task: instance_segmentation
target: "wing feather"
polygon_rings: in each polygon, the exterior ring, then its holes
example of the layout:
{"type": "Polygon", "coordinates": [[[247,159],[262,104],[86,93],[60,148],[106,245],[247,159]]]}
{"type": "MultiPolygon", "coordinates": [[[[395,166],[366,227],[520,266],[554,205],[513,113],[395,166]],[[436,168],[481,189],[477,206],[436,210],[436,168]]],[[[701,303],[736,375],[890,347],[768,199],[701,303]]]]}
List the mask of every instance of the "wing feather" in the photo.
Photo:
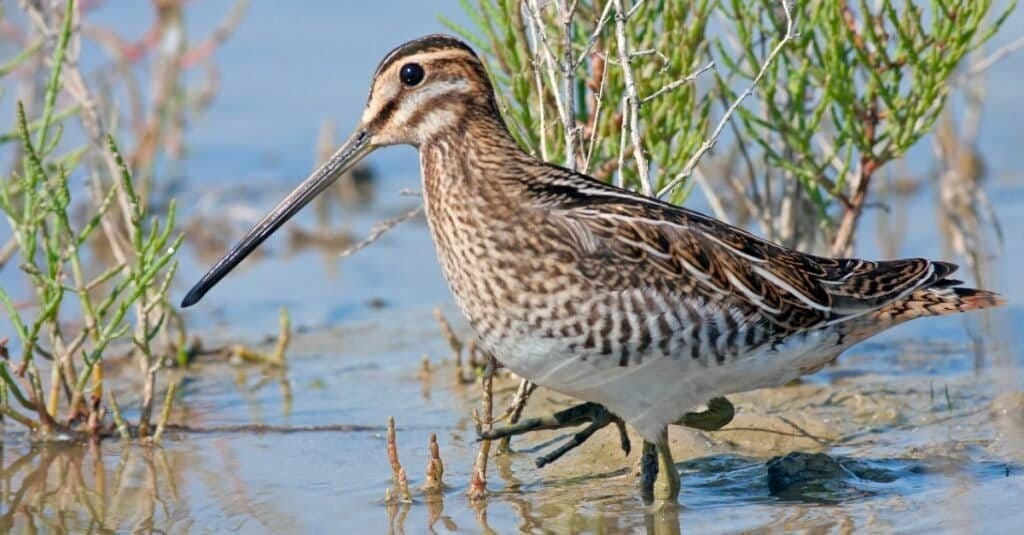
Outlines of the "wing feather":
{"type": "Polygon", "coordinates": [[[528,188],[551,219],[559,223],[579,246],[577,252],[579,267],[592,282],[614,288],[652,288],[678,296],[697,296],[763,317],[784,331],[805,330],[838,322],[881,308],[921,288],[941,283],[957,269],[954,264],[918,259],[875,261],[847,258],[825,258],[786,248],[700,213],[628,192],[554,166],[547,182],[531,177],[528,188]]]}

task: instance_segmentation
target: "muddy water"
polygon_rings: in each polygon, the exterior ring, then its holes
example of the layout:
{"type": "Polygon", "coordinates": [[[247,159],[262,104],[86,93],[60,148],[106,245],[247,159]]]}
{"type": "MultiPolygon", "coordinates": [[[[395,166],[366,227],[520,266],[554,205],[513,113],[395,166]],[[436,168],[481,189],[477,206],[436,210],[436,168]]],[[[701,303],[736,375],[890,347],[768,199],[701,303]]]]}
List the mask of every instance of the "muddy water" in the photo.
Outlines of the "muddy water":
{"type": "MultiPolygon", "coordinates": [[[[479,388],[454,381],[449,349],[438,333],[431,311],[438,304],[455,317],[422,221],[410,222],[359,255],[342,262],[323,249],[298,247],[287,235],[267,243],[267,255],[229,277],[189,318],[209,341],[242,339],[257,342],[275,330],[278,307],[287,305],[298,328],[285,371],[206,360],[183,374],[174,420],[207,432],[171,432],[159,449],[118,444],[37,446],[12,430],[4,435],[0,476],[0,530],[218,532],[311,532],[342,526],[377,532],[617,532],[871,531],[929,532],[940,530],[998,533],[1024,530],[1024,360],[1017,328],[1024,323],[1024,287],[1015,270],[1023,261],[1024,194],[1020,135],[1011,118],[1017,109],[1010,80],[1024,65],[1018,56],[994,71],[982,147],[993,177],[986,185],[1008,230],[1004,254],[992,262],[988,285],[1005,292],[1012,305],[995,313],[909,324],[850,351],[837,365],[788,387],[735,396],[736,419],[714,434],[674,428],[671,438],[683,485],[680,509],[651,516],[637,499],[633,469],[637,454],[622,455],[614,431],[605,429],[576,452],[540,471],[532,461],[569,435],[551,432],[512,442],[517,453],[493,459],[488,475],[489,501],[475,506],[463,497],[476,447],[469,411],[479,403],[479,388]],[[430,433],[438,434],[448,490],[440,501],[415,494],[413,504],[385,506],[384,491],[392,485],[382,426],[390,414],[397,419],[399,454],[414,487],[422,481],[430,433]],[[423,355],[431,359],[433,374],[419,375],[423,355]],[[241,431],[232,426],[267,425],[265,432],[241,431]]],[[[257,3],[236,39],[221,54],[224,84],[220,102],[194,128],[182,195],[198,214],[215,206],[245,224],[268,207],[309,168],[318,122],[329,117],[346,126],[354,121],[377,56],[403,38],[439,29],[431,13],[456,11],[452,1],[425,8],[385,1],[357,15],[320,1],[308,11],[294,14],[282,3],[257,3]],[[304,19],[292,29],[277,22],[285,16],[304,19]]],[[[863,253],[911,255],[946,256],[942,238],[935,227],[934,193],[926,190],[892,208],[907,215],[899,226],[870,214],[865,221],[863,253]],[[878,243],[879,228],[899,227],[878,243]]],[[[348,212],[331,225],[361,236],[377,221],[416,202],[397,193],[401,187],[418,187],[414,152],[395,148],[373,159],[381,178],[373,207],[348,212]]],[[[178,296],[220,251],[186,250],[178,296]]],[[[531,416],[567,406],[571,401],[541,390],[528,410],[531,416]]],[[[191,27],[199,34],[225,3],[198,3],[191,27]]],[[[125,28],[134,14],[103,9],[98,15],[125,28]]],[[[507,380],[498,383],[497,407],[506,404],[516,384],[507,380]]],[[[133,380],[126,375],[114,387],[129,393],[133,380]]],[[[313,216],[304,213],[296,226],[313,229],[313,216]]]]}

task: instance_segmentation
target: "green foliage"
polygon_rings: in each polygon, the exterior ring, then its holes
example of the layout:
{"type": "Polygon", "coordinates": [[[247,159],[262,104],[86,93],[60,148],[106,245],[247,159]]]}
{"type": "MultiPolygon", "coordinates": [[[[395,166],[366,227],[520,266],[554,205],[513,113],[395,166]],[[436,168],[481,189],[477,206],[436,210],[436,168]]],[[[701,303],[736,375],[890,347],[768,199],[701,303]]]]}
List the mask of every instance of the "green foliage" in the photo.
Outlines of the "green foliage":
{"type": "MultiPolygon", "coordinates": [[[[714,1],[680,2],[666,0],[647,2],[625,27],[633,60],[644,131],[644,150],[659,169],[657,187],[677,173],[703,140],[708,129],[712,102],[708,95],[699,95],[692,84],[684,84],[671,91],[671,98],[656,98],[643,102],[670,84],[688,76],[708,61],[706,30],[715,5],[714,1]]],[[[559,120],[555,94],[558,90],[538,56],[529,15],[520,8],[521,2],[510,0],[480,0],[475,7],[467,0],[462,2],[481,35],[448,24],[484,53],[498,88],[499,98],[520,142],[536,154],[554,160],[565,151],[565,131],[555,123],[559,120]]],[[[601,179],[610,180],[618,168],[625,83],[623,70],[616,66],[618,50],[613,30],[614,15],[604,2],[582,1],[574,18],[572,47],[576,53],[589,49],[593,52],[578,59],[575,116],[584,136],[575,158],[601,179]],[[590,47],[599,26],[603,27],[590,47]]],[[[552,8],[540,12],[550,36],[557,35],[558,18],[552,8]]],[[[628,161],[623,166],[625,184],[638,188],[636,164],[628,161]]],[[[556,57],[565,55],[564,42],[553,38],[549,42],[556,57]]]]}
{"type": "MultiPolygon", "coordinates": [[[[462,0],[475,28],[451,27],[485,55],[507,118],[520,141],[534,153],[555,161],[565,153],[565,129],[557,127],[560,92],[566,75],[574,80],[575,125],[583,140],[573,157],[585,172],[642,190],[638,161],[649,161],[652,189],[679,203],[686,197],[693,182],[688,178],[687,162],[711,136],[727,109],[753,85],[753,95],[739,107],[717,153],[745,163],[748,185],[726,177],[702,186],[710,198],[731,190],[771,237],[797,242],[793,229],[778,228],[793,219],[780,217],[786,206],[807,205],[817,223],[811,230],[824,236],[836,252],[847,250],[866,198],[871,176],[884,164],[898,158],[932,129],[953,86],[951,76],[967,55],[980,47],[998,30],[1016,3],[997,11],[989,0],[857,1],[805,0],[790,6],[795,32],[755,86],[754,82],[774,46],[782,40],[787,28],[786,11],[778,0],[736,0],[652,1],[594,0],[539,2],[532,0],[462,0]],[[638,130],[643,159],[633,158],[633,137],[629,135],[627,67],[632,70],[639,104],[638,130]],[[622,21],[629,62],[622,63],[616,25],[622,21]],[[714,74],[688,81],[709,61],[715,61],[714,74]],[[576,6],[566,33],[564,22],[569,6],[576,6]],[[578,61],[561,61],[567,52],[578,61]]],[[[723,172],[735,175],[732,161],[723,172]]]]}
{"type": "MultiPolygon", "coordinates": [[[[72,29],[72,17],[66,16],[51,58],[52,69],[44,92],[42,115],[30,123],[20,102],[13,136],[4,136],[3,141],[20,143],[21,167],[0,182],[0,209],[6,217],[16,242],[20,265],[34,294],[30,303],[18,305],[0,288],[0,298],[20,344],[20,363],[8,359],[0,363],[0,408],[3,414],[43,434],[74,428],[97,416],[103,385],[99,364],[113,346],[130,344],[154,372],[161,359],[151,345],[162,332],[168,314],[174,313],[166,295],[177,264],[173,258],[184,237],[174,231],[175,210],[172,202],[164,220],[147,213],[141,206],[132,178],[112,137],[106,147],[82,147],[61,155],[54,154],[62,139],[62,119],[75,113],[76,107],[55,113],[57,98],[62,89],[61,72],[72,29]],[[101,183],[94,184],[93,199],[77,199],[68,181],[89,150],[106,152],[120,165],[121,177],[110,177],[105,193],[101,183]],[[35,361],[40,355],[49,360],[49,384],[44,388],[42,366],[35,361]],[[81,312],[72,321],[65,316],[77,305],[81,312]],[[63,394],[67,411],[64,417],[57,417],[63,394]],[[86,210],[85,218],[76,217],[80,207],[86,210]]],[[[68,2],[66,14],[73,13],[73,1],[68,2]]],[[[33,53],[31,48],[17,57],[33,53]]]]}
{"type": "MultiPolygon", "coordinates": [[[[760,107],[740,110],[743,138],[756,145],[769,167],[784,170],[788,178],[798,180],[828,225],[833,222],[826,216],[835,204],[852,209],[863,204],[871,176],[884,164],[900,157],[932,129],[953,87],[950,78],[966,56],[984,44],[998,29],[1014,7],[1015,1],[987,23],[992,11],[992,1],[937,0],[926,9],[913,2],[868,2],[861,0],[853,6],[846,2],[813,1],[797,3],[794,8],[801,32],[771,68],[757,90],[760,107]]],[[[752,80],[759,67],[763,38],[777,34],[783,22],[773,0],[745,1],[729,0],[721,8],[736,23],[739,55],[718,41],[715,47],[729,77],[718,76],[718,89],[731,98],[730,86],[752,80]]],[[[856,211],[846,210],[833,246],[837,253],[844,248],[852,232],[856,211]]]]}

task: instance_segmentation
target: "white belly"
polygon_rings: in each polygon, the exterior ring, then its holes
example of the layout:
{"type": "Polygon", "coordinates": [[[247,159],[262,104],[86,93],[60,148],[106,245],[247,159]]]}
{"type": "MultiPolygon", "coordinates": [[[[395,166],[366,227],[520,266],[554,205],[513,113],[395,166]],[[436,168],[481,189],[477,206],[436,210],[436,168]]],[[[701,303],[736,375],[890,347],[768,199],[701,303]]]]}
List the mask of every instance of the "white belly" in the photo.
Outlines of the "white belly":
{"type": "Polygon", "coordinates": [[[803,335],[797,335],[780,344],[766,344],[750,353],[722,363],[654,353],[627,367],[619,367],[613,358],[602,361],[579,354],[567,353],[563,345],[553,339],[545,340],[525,336],[495,343],[489,348],[504,365],[519,375],[545,387],[582,400],[600,403],[635,427],[646,440],[653,441],[664,426],[675,423],[695,407],[715,397],[762,388],[780,386],[834,359],[845,347],[837,345],[838,334],[833,331],[816,331],[803,335]]]}

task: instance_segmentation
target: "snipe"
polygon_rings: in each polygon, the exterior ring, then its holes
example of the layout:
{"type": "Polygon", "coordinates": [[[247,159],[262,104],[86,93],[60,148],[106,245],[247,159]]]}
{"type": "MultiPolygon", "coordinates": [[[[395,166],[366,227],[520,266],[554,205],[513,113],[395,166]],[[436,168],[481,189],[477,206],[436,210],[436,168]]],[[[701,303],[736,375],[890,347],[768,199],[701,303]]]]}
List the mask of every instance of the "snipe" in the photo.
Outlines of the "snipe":
{"type": "MultiPolygon", "coordinates": [[[[276,207],[189,292],[181,305],[192,305],[274,231],[340,175],[377,147],[403,143],[419,148],[426,215],[441,265],[455,300],[479,336],[480,344],[512,371],[543,386],[586,401],[590,413],[569,422],[625,420],[645,438],[645,495],[649,495],[658,464],[664,468],[664,498],[675,499],[679,481],[668,451],[666,426],[681,421],[694,406],[726,394],[779,385],[820,368],[853,344],[913,318],[992,307],[1004,302],[994,293],[964,287],[951,277],[956,265],[922,259],[878,261],[814,256],[785,248],[704,215],[614,187],[530,156],[517,145],[502,120],[485,67],[469,46],[454,37],[433,35],[401,45],[380,61],[359,127],[331,158],[276,207]]],[[[555,418],[548,427],[568,422],[555,418]]]]}

